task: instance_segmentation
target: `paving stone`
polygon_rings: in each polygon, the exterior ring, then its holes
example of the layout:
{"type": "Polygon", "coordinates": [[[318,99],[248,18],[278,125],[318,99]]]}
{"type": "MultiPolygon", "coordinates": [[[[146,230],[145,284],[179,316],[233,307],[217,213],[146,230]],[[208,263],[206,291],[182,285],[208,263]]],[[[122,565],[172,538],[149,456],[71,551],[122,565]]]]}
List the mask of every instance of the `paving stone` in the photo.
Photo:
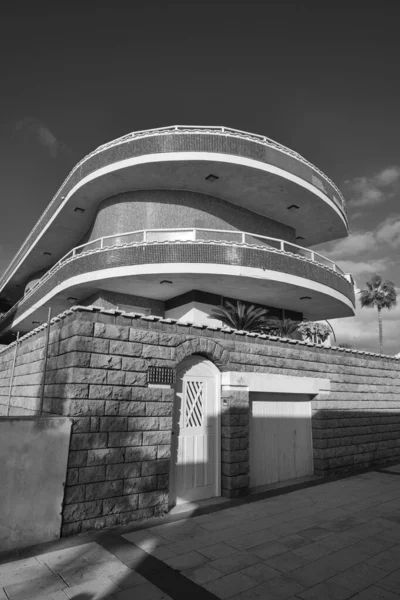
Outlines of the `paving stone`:
{"type": "Polygon", "coordinates": [[[250,547],[249,552],[258,556],[262,558],[262,559],[266,559],[276,555],[285,553],[289,549],[278,541],[270,541],[272,542],[267,542],[251,548],[250,547]]]}
{"type": "Polygon", "coordinates": [[[50,574],[10,585],[4,587],[6,594],[10,600],[42,600],[43,596],[48,595],[51,593],[62,590],[68,586],[58,575],[50,574]]]}
{"type": "Polygon", "coordinates": [[[372,557],[377,555],[390,548],[396,545],[398,538],[395,542],[394,540],[388,541],[383,538],[381,533],[380,535],[369,537],[360,541],[353,545],[349,547],[356,552],[360,550],[368,554],[372,557]]]}
{"type": "Polygon", "coordinates": [[[400,562],[400,545],[397,545],[371,558],[366,562],[370,565],[384,570],[390,573],[391,572],[398,570],[400,562]]]}
{"type": "Polygon", "coordinates": [[[220,598],[223,599],[229,598],[243,591],[257,586],[257,582],[241,573],[231,573],[204,585],[205,588],[220,598]]]}
{"type": "Polygon", "coordinates": [[[236,549],[224,543],[219,543],[221,544],[216,544],[199,549],[198,552],[202,554],[211,560],[215,560],[216,559],[225,557],[230,556],[236,553],[237,551],[236,549]]]}
{"type": "Polygon", "coordinates": [[[387,573],[381,569],[362,563],[349,568],[332,578],[332,581],[354,592],[358,592],[362,590],[384,578],[387,573]]]}
{"type": "Polygon", "coordinates": [[[209,567],[210,566],[220,571],[225,574],[233,573],[233,572],[242,570],[244,568],[255,564],[261,561],[258,557],[244,551],[240,551],[230,556],[214,560],[209,563],[209,567]]]}
{"type": "Polygon", "coordinates": [[[301,535],[306,538],[310,540],[316,541],[323,538],[328,537],[332,534],[331,533],[330,531],[322,527],[310,527],[312,528],[305,529],[301,531],[301,535]]]}
{"type": "Polygon", "coordinates": [[[195,551],[180,555],[165,560],[165,563],[169,565],[172,568],[180,571],[198,566],[207,562],[209,560],[204,556],[195,551]]]}
{"type": "Polygon", "coordinates": [[[109,572],[108,577],[113,581],[122,589],[131,589],[138,585],[142,584],[147,583],[147,579],[145,578],[135,571],[131,570],[127,571],[114,574],[109,572]]]}
{"type": "Polygon", "coordinates": [[[38,560],[34,557],[30,557],[32,558],[23,559],[6,563],[0,565],[0,578],[5,575],[13,571],[21,569],[25,567],[34,566],[38,566],[38,560]]]}
{"type": "Polygon", "coordinates": [[[292,552],[289,552],[265,559],[265,563],[270,566],[279,571],[285,573],[296,569],[301,567],[310,562],[308,559],[297,555],[292,552]]]}
{"type": "Polygon", "coordinates": [[[81,584],[70,587],[64,589],[66,596],[71,599],[79,598],[79,596],[82,596],[82,600],[87,598],[91,600],[94,598],[102,598],[113,599],[115,593],[122,589],[113,581],[109,577],[103,576],[95,579],[87,581],[81,584]]]}
{"type": "Polygon", "coordinates": [[[52,576],[53,574],[47,565],[41,564],[37,562],[36,565],[32,565],[24,567],[19,568],[15,568],[10,571],[4,571],[0,576],[0,587],[5,587],[10,585],[22,583],[22,582],[52,576]]]}
{"type": "Polygon", "coordinates": [[[379,587],[372,586],[367,589],[351,597],[352,600],[399,600],[400,596],[392,592],[383,589],[379,587]]]}
{"type": "Polygon", "coordinates": [[[310,588],[307,590],[297,593],[298,598],[305,600],[346,600],[353,596],[353,592],[335,583],[330,580],[328,580],[310,588]]]}
{"type": "Polygon", "coordinates": [[[306,546],[293,550],[293,553],[301,557],[303,557],[311,561],[317,560],[326,556],[333,553],[333,550],[325,547],[317,543],[313,543],[306,546]]]}
{"type": "Polygon", "coordinates": [[[288,549],[295,549],[300,547],[305,546],[310,544],[310,540],[309,540],[305,538],[300,535],[294,534],[279,538],[279,543],[284,545],[288,549]]]}
{"type": "Polygon", "coordinates": [[[245,568],[239,572],[251,578],[260,583],[262,583],[281,575],[281,573],[267,564],[263,563],[258,563],[245,568]]]}
{"type": "Polygon", "coordinates": [[[267,600],[287,600],[292,596],[297,595],[303,588],[300,584],[289,579],[284,576],[279,576],[233,597],[232,600],[250,600],[254,598],[259,598],[267,600]]]}
{"type": "Polygon", "coordinates": [[[172,600],[170,597],[150,582],[147,583],[113,594],[113,600],[172,600]]]}
{"type": "Polygon", "coordinates": [[[323,538],[319,540],[320,544],[329,548],[333,550],[339,550],[347,547],[363,539],[363,537],[365,536],[354,534],[350,530],[344,532],[333,534],[328,537],[323,538]]]}
{"type": "Polygon", "coordinates": [[[379,581],[376,585],[386,590],[398,593],[400,592],[400,569],[393,572],[389,575],[387,575],[379,581]]]}
{"type": "Polygon", "coordinates": [[[247,549],[267,542],[276,540],[279,536],[278,534],[270,530],[261,530],[263,531],[254,532],[249,534],[236,537],[227,540],[226,543],[234,548],[246,550],[247,549]]]}
{"type": "Polygon", "coordinates": [[[223,573],[205,564],[205,565],[186,570],[181,573],[196,583],[200,585],[204,584],[219,578],[223,576],[223,573]]]}

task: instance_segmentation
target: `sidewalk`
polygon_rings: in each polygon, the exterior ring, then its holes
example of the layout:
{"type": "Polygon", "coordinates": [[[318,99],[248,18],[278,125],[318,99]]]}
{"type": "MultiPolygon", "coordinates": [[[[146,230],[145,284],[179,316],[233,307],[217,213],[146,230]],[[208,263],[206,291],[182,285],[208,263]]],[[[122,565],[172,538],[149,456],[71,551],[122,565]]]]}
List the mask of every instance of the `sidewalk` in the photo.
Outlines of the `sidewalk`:
{"type": "Polygon", "coordinates": [[[213,512],[162,524],[151,528],[122,533],[114,530],[66,538],[44,550],[16,561],[0,563],[0,600],[98,600],[106,598],[120,600],[209,600],[216,598],[238,600],[257,598],[269,600],[374,600],[400,600],[400,465],[321,484],[286,493],[284,489],[271,497],[226,508],[215,506],[213,512]]]}

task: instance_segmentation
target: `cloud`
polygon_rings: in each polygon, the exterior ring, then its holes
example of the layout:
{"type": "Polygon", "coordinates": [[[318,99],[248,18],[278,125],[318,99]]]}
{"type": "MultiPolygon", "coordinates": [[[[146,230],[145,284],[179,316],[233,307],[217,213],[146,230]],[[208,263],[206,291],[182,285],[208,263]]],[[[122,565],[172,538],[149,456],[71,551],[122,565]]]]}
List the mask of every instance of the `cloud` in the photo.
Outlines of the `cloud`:
{"type": "Polygon", "coordinates": [[[38,120],[33,118],[26,118],[19,121],[15,124],[15,131],[34,140],[46,149],[49,153],[51,157],[55,158],[58,156],[60,149],[60,145],[57,139],[50,129],[38,120]]]}
{"type": "Polygon", "coordinates": [[[388,259],[384,258],[368,261],[356,261],[346,260],[340,261],[340,267],[343,271],[347,273],[351,273],[354,279],[359,280],[362,275],[368,276],[377,273],[383,272],[388,269],[388,268],[391,263],[388,259]]]}
{"type": "Polygon", "coordinates": [[[370,177],[358,177],[345,182],[350,194],[349,202],[350,206],[357,207],[372,205],[383,202],[391,198],[399,192],[400,186],[400,166],[390,166],[377,173],[370,177]]]}
{"type": "Polygon", "coordinates": [[[334,243],[329,250],[324,252],[326,256],[334,260],[345,258],[351,259],[356,255],[362,254],[376,248],[377,241],[374,232],[360,232],[351,234],[349,237],[334,243]]]}

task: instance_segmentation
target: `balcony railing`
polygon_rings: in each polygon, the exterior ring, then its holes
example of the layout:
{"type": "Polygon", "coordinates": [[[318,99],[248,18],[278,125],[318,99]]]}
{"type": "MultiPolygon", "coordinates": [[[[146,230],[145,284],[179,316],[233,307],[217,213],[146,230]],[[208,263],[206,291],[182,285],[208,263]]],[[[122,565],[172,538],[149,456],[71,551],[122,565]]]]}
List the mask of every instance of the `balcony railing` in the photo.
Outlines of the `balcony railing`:
{"type": "Polygon", "coordinates": [[[251,233],[232,230],[220,230],[200,228],[177,228],[175,229],[159,229],[143,230],[104,236],[75,247],[59,260],[44,276],[28,289],[24,296],[6,313],[0,319],[0,323],[44,283],[65,263],[75,259],[81,255],[104,251],[112,248],[135,245],[156,243],[181,242],[202,242],[220,244],[244,245],[266,249],[280,253],[290,254],[298,258],[316,263],[332,271],[345,278],[353,286],[354,280],[350,274],[346,274],[331,260],[314,251],[283,240],[251,233]]]}

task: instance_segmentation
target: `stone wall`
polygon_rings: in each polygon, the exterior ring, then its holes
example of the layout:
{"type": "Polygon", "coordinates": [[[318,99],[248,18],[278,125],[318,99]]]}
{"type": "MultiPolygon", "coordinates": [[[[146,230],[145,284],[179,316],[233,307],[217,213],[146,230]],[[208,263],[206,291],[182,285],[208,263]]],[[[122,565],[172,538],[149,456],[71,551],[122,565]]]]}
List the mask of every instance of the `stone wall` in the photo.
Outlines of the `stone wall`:
{"type": "MultiPolygon", "coordinates": [[[[250,371],[331,379],[331,392],[321,394],[312,400],[313,419],[314,461],[316,475],[327,475],[400,458],[400,441],[399,362],[393,358],[359,352],[324,348],[301,342],[194,325],[190,326],[155,317],[134,317],[114,311],[75,307],[52,321],[43,408],[45,413],[71,416],[74,420],[71,441],[63,514],[63,535],[120,524],[161,514],[167,510],[171,431],[174,390],[148,387],[146,372],[149,366],[166,366],[174,368],[187,356],[200,353],[213,361],[221,371],[250,371]]],[[[222,494],[230,498],[248,493],[249,479],[249,393],[223,390],[221,426],[222,494]]],[[[45,328],[40,328],[22,339],[18,352],[12,390],[10,414],[33,414],[38,407],[43,363],[45,328]]],[[[0,407],[5,413],[14,349],[13,345],[0,352],[0,407]]]]}

